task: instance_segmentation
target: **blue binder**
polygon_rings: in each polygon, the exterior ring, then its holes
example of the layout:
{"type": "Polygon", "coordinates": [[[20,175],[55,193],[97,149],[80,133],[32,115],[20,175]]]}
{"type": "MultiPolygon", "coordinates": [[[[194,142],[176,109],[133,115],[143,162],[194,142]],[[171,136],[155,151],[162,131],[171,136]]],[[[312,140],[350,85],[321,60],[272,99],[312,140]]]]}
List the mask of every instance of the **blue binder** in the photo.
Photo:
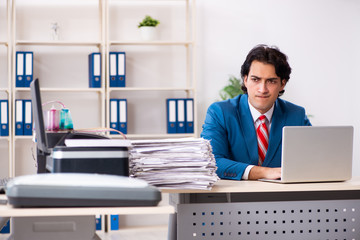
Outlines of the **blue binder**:
{"type": "Polygon", "coordinates": [[[23,135],[32,135],[32,118],[33,120],[32,113],[32,104],[31,100],[23,100],[23,112],[24,110],[23,116],[24,128],[23,135]]]}
{"type": "Polygon", "coordinates": [[[24,135],[24,131],[23,114],[23,100],[19,99],[16,99],[15,102],[15,135],[24,135]]]}
{"type": "Polygon", "coordinates": [[[186,133],[194,133],[194,107],[193,102],[195,101],[191,98],[187,98],[189,99],[185,99],[186,119],[186,125],[185,129],[186,133]]]}
{"type": "Polygon", "coordinates": [[[185,133],[185,121],[186,117],[185,104],[185,100],[183,99],[177,99],[177,123],[176,132],[179,133],[185,133]]]}
{"type": "Polygon", "coordinates": [[[25,72],[25,76],[24,87],[30,87],[30,83],[32,82],[33,78],[33,52],[24,52],[25,54],[25,66],[24,64],[25,72]]]}
{"type": "Polygon", "coordinates": [[[102,216],[100,215],[96,215],[96,230],[98,231],[102,229],[102,216]]]}
{"type": "MultiPolygon", "coordinates": [[[[118,99],[110,99],[110,128],[118,130],[119,129],[118,124],[118,99]]],[[[118,134],[118,132],[112,131],[111,130],[110,134],[118,134]]]]}
{"type": "Polygon", "coordinates": [[[175,99],[167,99],[167,133],[171,134],[176,133],[176,128],[177,122],[176,124],[177,104],[177,100],[175,99]]]}
{"type": "Polygon", "coordinates": [[[16,87],[24,87],[25,85],[24,73],[25,63],[25,53],[23,52],[16,52],[16,87]]]}
{"type": "Polygon", "coordinates": [[[117,52],[110,52],[109,55],[109,76],[110,78],[109,83],[110,87],[117,87],[117,71],[118,73],[117,66],[117,52]]]}
{"type": "Polygon", "coordinates": [[[0,136],[9,136],[9,117],[8,104],[8,100],[0,100],[0,136]]]}
{"type": "Polygon", "coordinates": [[[114,230],[119,230],[119,215],[111,215],[110,218],[110,226],[111,228],[109,229],[114,230]]]}
{"type": "Polygon", "coordinates": [[[10,220],[8,220],[5,226],[1,229],[0,234],[9,234],[10,232],[10,220]]]}
{"type": "Polygon", "coordinates": [[[125,52],[118,52],[117,55],[117,87],[125,87],[126,79],[126,56],[125,52]]]}
{"type": "Polygon", "coordinates": [[[127,134],[127,100],[125,99],[119,99],[118,106],[119,110],[118,111],[119,117],[118,130],[125,134],[127,134]]]}
{"type": "Polygon", "coordinates": [[[92,88],[101,88],[101,54],[98,52],[94,53],[89,54],[89,87],[92,88]]]}

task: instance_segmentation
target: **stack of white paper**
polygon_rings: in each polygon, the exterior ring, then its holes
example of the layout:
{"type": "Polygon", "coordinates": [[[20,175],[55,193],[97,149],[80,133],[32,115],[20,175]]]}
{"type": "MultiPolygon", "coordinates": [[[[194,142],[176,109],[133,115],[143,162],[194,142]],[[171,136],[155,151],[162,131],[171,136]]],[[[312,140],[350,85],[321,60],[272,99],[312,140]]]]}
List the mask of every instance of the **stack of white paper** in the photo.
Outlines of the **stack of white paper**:
{"type": "Polygon", "coordinates": [[[132,141],[133,148],[130,152],[130,173],[132,177],[136,177],[145,180],[152,185],[162,188],[193,189],[211,189],[214,184],[218,179],[216,172],[216,165],[214,156],[209,141],[201,138],[182,138],[178,139],[144,140],[132,141]]]}

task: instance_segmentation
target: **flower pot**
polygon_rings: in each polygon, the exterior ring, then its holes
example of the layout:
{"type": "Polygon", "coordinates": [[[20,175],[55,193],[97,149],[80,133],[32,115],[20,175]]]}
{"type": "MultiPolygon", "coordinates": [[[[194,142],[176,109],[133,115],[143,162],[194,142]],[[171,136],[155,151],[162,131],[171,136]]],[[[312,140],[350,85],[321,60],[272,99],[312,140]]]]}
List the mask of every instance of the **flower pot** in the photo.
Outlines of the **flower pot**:
{"type": "Polygon", "coordinates": [[[156,27],[148,26],[143,26],[139,28],[141,29],[140,30],[141,38],[143,41],[152,41],[157,40],[157,31],[156,27]]]}

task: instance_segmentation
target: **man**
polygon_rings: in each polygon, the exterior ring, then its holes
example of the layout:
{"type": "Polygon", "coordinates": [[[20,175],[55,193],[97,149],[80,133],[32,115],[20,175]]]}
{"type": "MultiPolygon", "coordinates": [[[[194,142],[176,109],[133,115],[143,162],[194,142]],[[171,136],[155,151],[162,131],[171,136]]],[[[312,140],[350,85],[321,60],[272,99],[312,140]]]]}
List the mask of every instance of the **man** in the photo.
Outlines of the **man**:
{"type": "Polygon", "coordinates": [[[278,98],[284,93],[284,89],[290,77],[291,69],[287,61],[287,56],[277,48],[264,45],[258,45],[250,51],[244,63],[241,68],[242,86],[244,93],[232,99],[214,103],[208,109],[201,137],[210,140],[217,163],[217,173],[220,178],[237,180],[246,179],[254,180],[262,178],[273,179],[281,178],[281,155],[282,127],[287,126],[310,126],[311,124],[306,115],[304,108],[278,98]]]}

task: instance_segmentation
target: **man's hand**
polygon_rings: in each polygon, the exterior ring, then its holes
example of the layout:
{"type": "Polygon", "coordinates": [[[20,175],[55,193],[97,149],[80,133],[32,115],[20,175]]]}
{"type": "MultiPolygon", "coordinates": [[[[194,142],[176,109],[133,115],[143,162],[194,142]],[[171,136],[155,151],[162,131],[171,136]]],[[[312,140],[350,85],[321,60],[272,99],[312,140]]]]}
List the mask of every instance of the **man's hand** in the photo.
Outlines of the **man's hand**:
{"type": "Polygon", "coordinates": [[[264,178],[265,179],[277,179],[281,177],[281,168],[273,168],[257,166],[253,166],[249,173],[248,179],[251,180],[255,180],[264,178]]]}

